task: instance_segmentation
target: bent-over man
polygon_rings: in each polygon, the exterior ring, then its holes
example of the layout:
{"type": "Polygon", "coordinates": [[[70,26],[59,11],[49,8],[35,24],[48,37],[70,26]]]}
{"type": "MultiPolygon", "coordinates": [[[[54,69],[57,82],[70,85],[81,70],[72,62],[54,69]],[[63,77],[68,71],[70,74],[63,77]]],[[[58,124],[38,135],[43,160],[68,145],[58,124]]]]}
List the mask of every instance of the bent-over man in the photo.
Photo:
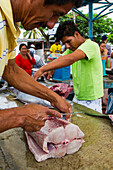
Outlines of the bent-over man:
{"type": "MultiPolygon", "coordinates": [[[[15,64],[15,55],[16,57],[15,49],[20,32],[18,26],[18,22],[21,22],[23,26],[26,30],[29,30],[40,27],[44,27],[53,28],[59,16],[64,15],[74,6],[79,7],[83,0],[65,0],[67,1],[59,0],[35,0],[31,1],[27,0],[0,0],[0,58],[0,76],[10,84],[19,90],[41,98],[49,101],[52,105],[58,109],[63,112],[71,112],[72,109],[70,104],[55,93],[46,87],[42,85],[37,82],[24,71],[15,64]]],[[[34,131],[39,130],[43,126],[45,121],[48,117],[48,115],[56,116],[61,117],[60,113],[53,111],[49,109],[36,104],[32,104],[21,107],[4,110],[0,110],[0,132],[16,127],[23,127],[29,131],[34,131]]]]}

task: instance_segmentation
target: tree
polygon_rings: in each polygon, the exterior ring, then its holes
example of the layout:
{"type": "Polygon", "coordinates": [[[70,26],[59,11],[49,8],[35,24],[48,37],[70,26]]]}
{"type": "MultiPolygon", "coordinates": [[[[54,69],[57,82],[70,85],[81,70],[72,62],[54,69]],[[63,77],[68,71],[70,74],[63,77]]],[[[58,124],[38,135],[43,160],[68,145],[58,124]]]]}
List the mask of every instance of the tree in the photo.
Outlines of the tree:
{"type": "Polygon", "coordinates": [[[37,29],[35,29],[28,31],[26,30],[23,34],[23,36],[28,38],[29,39],[34,38],[32,39],[36,39],[40,36],[41,38],[42,36],[41,32],[37,29]]]}
{"type": "Polygon", "coordinates": [[[39,27],[41,28],[38,28],[45,39],[47,44],[47,48],[49,48],[49,34],[44,32],[46,31],[44,30],[48,31],[48,28],[44,28],[46,29],[39,27]]]}
{"type": "Polygon", "coordinates": [[[107,38],[108,42],[109,42],[113,44],[113,33],[108,35],[108,40],[107,38]]]}
{"type": "MultiPolygon", "coordinates": [[[[113,23],[112,19],[107,17],[108,16],[103,16],[105,17],[102,17],[99,19],[95,21],[94,20],[93,27],[93,35],[95,38],[96,42],[99,42],[100,41],[103,34],[107,34],[109,38],[108,37],[108,41],[112,43],[113,41],[113,36],[109,36],[112,34],[113,34],[113,23]]],[[[77,18],[76,22],[79,29],[84,37],[87,38],[88,36],[88,21],[80,16],[77,16],[77,18]]],[[[93,17],[94,18],[97,14],[94,14],[93,17]]],[[[88,14],[84,15],[87,17],[88,17],[88,14]]]]}
{"type": "Polygon", "coordinates": [[[73,20],[73,13],[71,12],[63,16],[59,17],[58,22],[59,23],[61,23],[65,21],[72,20],[73,20]]]}
{"type": "MultiPolygon", "coordinates": [[[[99,42],[100,41],[103,34],[107,34],[108,36],[108,42],[109,42],[113,43],[113,23],[112,19],[107,17],[108,16],[103,16],[105,17],[102,17],[99,19],[95,21],[94,20],[93,27],[93,35],[95,38],[96,42],[99,42]]],[[[88,21],[76,13],[75,14],[75,18],[77,26],[78,27],[80,31],[82,36],[84,36],[84,38],[88,38],[88,21]]],[[[58,22],[60,23],[68,20],[73,20],[73,15],[71,11],[70,13],[65,15],[65,16],[59,18],[58,22]]],[[[98,14],[93,14],[93,19],[96,15],[98,14]]],[[[86,14],[85,15],[88,19],[88,14],[86,14]]]]}
{"type": "MultiPolygon", "coordinates": [[[[27,31],[27,30],[24,31],[23,36],[28,38],[29,39],[33,38],[34,39],[38,39],[40,37],[44,37],[47,43],[47,47],[49,48],[49,37],[48,32],[46,35],[45,30],[47,33],[48,28],[44,28],[46,29],[39,27],[41,28],[36,29],[36,28],[32,30],[27,31]]],[[[19,27],[22,29],[24,29],[22,25],[21,23],[19,27]]]]}
{"type": "MultiPolygon", "coordinates": [[[[99,19],[95,21],[94,20],[93,27],[93,36],[95,37],[95,41],[98,42],[101,40],[101,36],[104,34],[107,34],[108,36],[108,42],[109,42],[113,43],[113,23],[112,19],[107,17],[108,16],[104,16],[99,19]]],[[[88,38],[88,21],[76,13],[75,14],[75,18],[77,26],[79,29],[81,33],[84,38],[88,38]]],[[[45,38],[47,43],[47,47],[49,48],[49,39],[48,28],[44,28],[46,29],[40,27],[40,28],[37,29],[41,31],[40,32],[44,38],[45,38]]],[[[59,23],[69,20],[73,20],[73,13],[71,12],[65,15],[66,16],[61,17],[58,19],[58,23],[59,23]]],[[[29,36],[27,37],[31,37],[31,33],[34,34],[36,34],[38,38],[38,36],[39,32],[34,29],[35,30],[29,31],[25,31],[24,35],[28,35],[29,32],[29,36]]],[[[98,14],[93,14],[93,19],[96,15],[98,14]]],[[[86,14],[85,15],[88,19],[88,14],[86,14]]],[[[20,28],[23,28],[22,24],[21,26],[20,24],[20,28]]],[[[34,36],[35,38],[37,37],[35,36],[34,36]]]]}

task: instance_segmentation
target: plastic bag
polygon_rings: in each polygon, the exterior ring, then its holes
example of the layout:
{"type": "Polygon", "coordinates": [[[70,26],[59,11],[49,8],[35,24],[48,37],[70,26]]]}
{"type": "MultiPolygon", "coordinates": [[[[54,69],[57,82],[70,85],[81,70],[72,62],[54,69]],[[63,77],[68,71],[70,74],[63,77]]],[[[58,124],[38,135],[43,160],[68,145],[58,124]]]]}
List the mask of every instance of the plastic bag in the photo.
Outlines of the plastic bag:
{"type": "Polygon", "coordinates": [[[108,97],[107,105],[106,114],[113,114],[113,92],[111,92],[108,97]]]}

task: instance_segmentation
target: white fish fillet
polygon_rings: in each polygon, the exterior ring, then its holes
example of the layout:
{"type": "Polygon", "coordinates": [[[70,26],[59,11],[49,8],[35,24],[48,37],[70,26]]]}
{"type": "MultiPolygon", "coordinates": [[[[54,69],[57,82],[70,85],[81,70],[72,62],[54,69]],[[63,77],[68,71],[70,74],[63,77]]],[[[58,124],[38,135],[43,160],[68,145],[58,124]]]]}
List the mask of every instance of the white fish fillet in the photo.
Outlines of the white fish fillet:
{"type": "Polygon", "coordinates": [[[40,129],[42,130],[35,132],[31,133],[25,132],[26,134],[27,140],[29,147],[29,148],[34,155],[36,160],[39,162],[45,160],[49,158],[58,158],[63,156],[67,154],[73,154],[73,153],[78,151],[84,141],[83,139],[84,135],[82,131],[81,131],[79,127],[67,121],[55,118],[51,120],[47,120],[45,123],[45,126],[40,129]]]}

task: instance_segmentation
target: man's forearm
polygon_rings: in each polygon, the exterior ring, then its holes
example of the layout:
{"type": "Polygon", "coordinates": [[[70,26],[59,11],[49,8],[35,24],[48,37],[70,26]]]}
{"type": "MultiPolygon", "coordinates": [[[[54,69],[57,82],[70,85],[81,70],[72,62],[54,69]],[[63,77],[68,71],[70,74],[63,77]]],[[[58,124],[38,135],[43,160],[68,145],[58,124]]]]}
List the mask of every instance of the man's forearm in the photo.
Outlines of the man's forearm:
{"type": "Polygon", "coordinates": [[[0,110],[0,132],[2,132],[12,128],[21,127],[22,127],[24,121],[24,117],[18,114],[21,114],[19,110],[19,108],[11,108],[13,109],[8,109],[0,110]]]}
{"type": "Polygon", "coordinates": [[[51,62],[50,62],[46,65],[45,65],[39,69],[42,69],[44,71],[42,72],[53,70],[64,67],[68,66],[72,64],[73,64],[73,60],[72,62],[70,58],[69,58],[70,53],[68,56],[69,57],[64,56],[62,56],[56,59],[51,62]]]}
{"type": "Polygon", "coordinates": [[[40,84],[36,81],[30,76],[22,69],[15,64],[11,66],[12,62],[11,64],[8,65],[10,66],[6,66],[3,76],[4,80],[6,80],[6,81],[17,89],[21,91],[35,96],[50,101],[50,102],[55,101],[56,101],[56,98],[58,95],[46,87],[40,84]]]}
{"type": "Polygon", "coordinates": [[[40,68],[42,70],[43,74],[44,72],[56,69],[68,66],[73,64],[73,63],[86,57],[84,52],[81,51],[81,50],[77,50],[72,53],[64,56],[62,56],[56,59],[51,62],[50,62],[46,65],[44,65],[44,66],[40,68]]]}

